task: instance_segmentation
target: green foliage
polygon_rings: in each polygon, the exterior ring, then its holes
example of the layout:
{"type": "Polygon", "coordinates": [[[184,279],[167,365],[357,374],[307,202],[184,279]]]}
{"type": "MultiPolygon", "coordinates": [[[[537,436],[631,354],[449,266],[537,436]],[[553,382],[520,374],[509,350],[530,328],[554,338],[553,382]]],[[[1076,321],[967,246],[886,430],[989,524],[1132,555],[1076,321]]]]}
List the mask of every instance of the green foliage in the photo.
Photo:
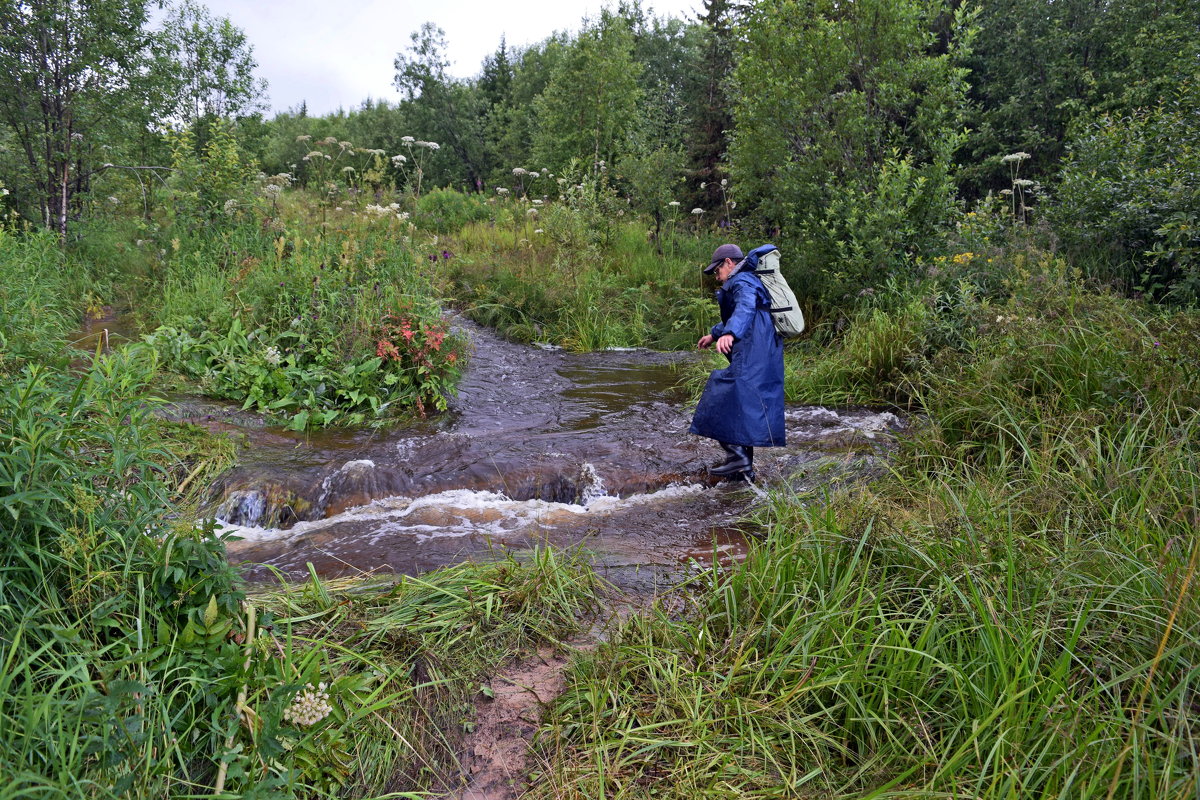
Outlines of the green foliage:
{"type": "Polygon", "coordinates": [[[729,155],[732,190],[741,207],[767,230],[781,230],[791,278],[819,303],[839,305],[864,286],[880,286],[887,277],[911,270],[911,256],[935,236],[948,218],[953,199],[952,158],[960,144],[967,74],[960,61],[972,41],[969,13],[956,14],[947,44],[938,40],[933,23],[947,10],[942,4],[922,2],[797,3],[785,1],[752,7],[738,26],[743,42],[734,76],[737,100],[734,110],[735,127],[729,155]]]}
{"type": "Polygon", "coordinates": [[[443,410],[461,368],[462,344],[449,335],[429,283],[412,268],[412,256],[392,227],[397,222],[392,213],[311,239],[266,232],[254,221],[201,232],[179,243],[165,267],[163,301],[156,320],[161,326],[147,339],[169,367],[198,382],[202,391],[287,420],[295,430],[339,424],[360,424],[401,414],[443,410]]]}
{"type": "Polygon", "coordinates": [[[168,134],[172,150],[171,200],[179,223],[192,226],[210,223],[221,216],[233,216],[248,202],[247,193],[255,165],[247,162],[240,151],[231,124],[216,120],[210,127],[202,152],[197,153],[194,130],[188,128],[168,134]]]}
{"type": "Polygon", "coordinates": [[[633,39],[627,21],[604,9],[598,22],[587,25],[558,62],[545,89],[534,103],[539,122],[534,141],[534,154],[540,163],[560,171],[573,160],[589,165],[612,162],[624,151],[626,138],[636,121],[641,91],[638,82],[643,66],[632,58],[633,39]]]}
{"type": "Polygon", "coordinates": [[[64,267],[65,260],[55,237],[46,233],[21,233],[0,226],[0,375],[9,375],[16,372],[26,363],[53,359],[60,350],[62,337],[72,326],[72,304],[78,293],[64,267]]]}
{"type": "Polygon", "coordinates": [[[1200,109],[1200,82],[1194,81],[1182,85],[1169,99],[1119,118],[1106,115],[1085,126],[1073,137],[1060,175],[1055,202],[1050,211],[1052,223],[1079,258],[1112,263],[1103,277],[1119,279],[1154,297],[1189,303],[1200,301],[1200,131],[1194,121],[1200,109]]]}
{"type": "Polygon", "coordinates": [[[479,195],[468,195],[452,189],[436,189],[423,195],[416,202],[412,221],[421,228],[441,234],[453,233],[471,223],[483,221],[491,216],[492,211],[479,195]]]}

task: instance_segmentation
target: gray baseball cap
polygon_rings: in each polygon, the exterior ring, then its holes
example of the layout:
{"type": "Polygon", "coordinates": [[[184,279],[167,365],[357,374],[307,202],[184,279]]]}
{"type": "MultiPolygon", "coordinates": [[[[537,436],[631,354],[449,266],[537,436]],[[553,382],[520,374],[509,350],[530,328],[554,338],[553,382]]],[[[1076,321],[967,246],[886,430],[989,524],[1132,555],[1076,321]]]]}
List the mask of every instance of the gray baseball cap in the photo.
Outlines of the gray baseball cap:
{"type": "Polygon", "coordinates": [[[736,263],[744,259],[744,255],[741,249],[736,244],[723,244],[716,248],[712,256],[712,261],[702,270],[706,273],[711,273],[727,258],[732,258],[736,263]]]}

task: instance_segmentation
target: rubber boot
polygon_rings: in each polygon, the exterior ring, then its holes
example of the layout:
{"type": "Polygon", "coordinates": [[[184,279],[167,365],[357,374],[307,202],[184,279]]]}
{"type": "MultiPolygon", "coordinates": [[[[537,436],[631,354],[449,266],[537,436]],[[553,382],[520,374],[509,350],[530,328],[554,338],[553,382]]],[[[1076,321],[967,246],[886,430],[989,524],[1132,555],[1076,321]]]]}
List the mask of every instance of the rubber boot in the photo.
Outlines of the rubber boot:
{"type": "Polygon", "coordinates": [[[740,455],[734,450],[734,446],[724,442],[717,442],[727,455],[725,459],[709,467],[710,472],[714,469],[721,468],[730,463],[740,458],[740,455]]]}
{"type": "Polygon", "coordinates": [[[731,459],[721,465],[709,469],[710,474],[722,477],[729,477],[746,471],[752,468],[752,448],[729,444],[722,445],[731,455],[731,459]]]}

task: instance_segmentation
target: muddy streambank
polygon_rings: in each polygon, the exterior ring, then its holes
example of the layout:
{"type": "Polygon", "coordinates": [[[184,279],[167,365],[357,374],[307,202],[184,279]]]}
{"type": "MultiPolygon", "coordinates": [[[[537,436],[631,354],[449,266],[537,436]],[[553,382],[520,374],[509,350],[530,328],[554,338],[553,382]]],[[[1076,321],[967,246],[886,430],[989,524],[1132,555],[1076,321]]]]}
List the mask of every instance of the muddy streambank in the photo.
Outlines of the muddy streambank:
{"type": "Polygon", "coordinates": [[[632,350],[579,354],[507,342],[488,330],[460,320],[455,326],[471,340],[474,353],[448,413],[406,428],[325,431],[306,435],[286,432],[223,404],[179,397],[167,409],[169,416],[245,436],[239,464],[211,489],[207,510],[224,530],[240,538],[228,544],[229,559],[242,565],[250,580],[308,576],[309,565],[326,577],[379,573],[415,574],[463,560],[495,558],[541,545],[587,548],[604,577],[627,589],[653,588],[714,557],[739,558],[747,543],[738,521],[766,486],[786,484],[807,488],[873,472],[904,422],[889,412],[797,406],[787,409],[788,447],[757,450],[758,485],[722,483],[707,477],[706,467],[719,457],[715,443],[687,434],[691,411],[678,382],[698,354],[632,350]]]}

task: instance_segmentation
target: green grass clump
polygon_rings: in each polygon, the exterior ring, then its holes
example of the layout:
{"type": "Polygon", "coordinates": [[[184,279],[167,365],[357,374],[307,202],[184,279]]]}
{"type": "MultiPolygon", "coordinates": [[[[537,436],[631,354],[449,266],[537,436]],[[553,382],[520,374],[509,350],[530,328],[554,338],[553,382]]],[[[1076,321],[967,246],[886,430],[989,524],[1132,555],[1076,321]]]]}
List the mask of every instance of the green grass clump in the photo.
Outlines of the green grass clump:
{"type": "Polygon", "coordinates": [[[467,565],[389,587],[311,583],[279,594],[249,598],[225,555],[224,541],[191,522],[195,488],[229,455],[153,418],[156,363],[145,348],[127,348],[73,373],[32,365],[0,386],[0,665],[0,797],[347,797],[444,788],[444,776],[455,775],[450,730],[467,722],[480,679],[523,647],[555,642],[575,629],[581,614],[594,607],[598,581],[579,559],[538,551],[530,561],[467,565]]]}
{"type": "Polygon", "coordinates": [[[535,207],[526,201],[495,202],[492,221],[471,223],[452,234],[454,256],[445,267],[455,301],[474,319],[520,341],[544,341],[581,351],[634,346],[675,349],[691,347],[716,317],[716,310],[699,270],[717,243],[691,236],[669,234],[659,243],[648,242],[645,226],[637,220],[582,211],[563,200],[535,207]]]}
{"type": "Polygon", "coordinates": [[[790,375],[843,399],[910,398],[930,415],[900,446],[890,474],[872,485],[814,497],[777,490],[760,515],[770,534],[738,568],[711,571],[683,614],[661,606],[627,624],[609,644],[577,664],[571,684],[541,734],[547,763],[544,794],[559,797],[1182,797],[1194,795],[1200,752],[1200,604],[1198,558],[1200,348],[1194,313],[1163,314],[1133,302],[1087,291],[1052,258],[1013,259],[1007,298],[976,302],[967,291],[948,305],[918,297],[867,311],[821,361],[819,377],[790,375]]]}
{"type": "Polygon", "coordinates": [[[75,324],[79,292],[64,268],[65,260],[56,236],[48,232],[21,232],[0,225],[0,376],[16,372],[27,363],[49,360],[61,355],[63,337],[75,324]]]}
{"type": "Polygon", "coordinates": [[[160,304],[147,307],[152,344],[170,368],[193,380],[204,392],[288,421],[293,429],[371,422],[394,416],[443,409],[462,367],[463,344],[449,332],[427,270],[418,268],[411,245],[404,240],[394,214],[338,214],[325,224],[306,225],[311,210],[289,195],[286,225],[271,218],[233,218],[225,223],[172,238],[163,261],[160,304]]]}

